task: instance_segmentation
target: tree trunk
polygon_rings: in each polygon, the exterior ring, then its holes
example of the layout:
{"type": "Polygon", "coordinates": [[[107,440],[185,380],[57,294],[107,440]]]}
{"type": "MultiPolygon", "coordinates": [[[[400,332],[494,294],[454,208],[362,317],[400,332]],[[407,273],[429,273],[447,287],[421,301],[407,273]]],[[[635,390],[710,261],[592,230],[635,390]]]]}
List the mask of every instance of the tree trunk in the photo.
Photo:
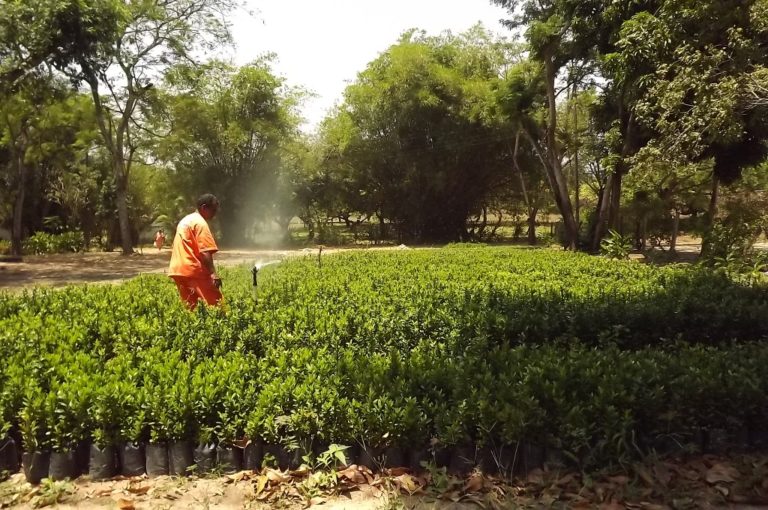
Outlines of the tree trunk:
{"type": "MultiPolygon", "coordinates": [[[[580,231],[581,226],[580,211],[580,176],[579,153],[578,131],[579,127],[578,122],[579,118],[578,113],[578,104],[574,104],[574,135],[576,138],[574,154],[574,180],[575,182],[574,197],[575,219],[580,231]]],[[[575,101],[577,89],[575,84],[574,87],[574,101],[575,101]]]]}
{"type": "Polygon", "coordinates": [[[710,230],[715,222],[718,213],[719,191],[719,180],[717,176],[713,172],[712,181],[711,197],[708,212],[707,225],[710,230]]]}
{"type": "MultiPolygon", "coordinates": [[[[713,171],[712,180],[711,196],[707,216],[707,222],[706,227],[708,232],[711,231],[714,226],[718,212],[719,192],[719,180],[716,174],[713,171]]],[[[711,247],[709,237],[705,235],[702,245],[701,254],[703,256],[707,254],[711,247]]]]}
{"type": "Polygon", "coordinates": [[[23,214],[26,191],[26,168],[23,159],[24,152],[20,150],[12,150],[12,159],[17,170],[18,182],[18,190],[14,204],[12,230],[12,239],[11,254],[15,256],[22,256],[23,214]]]}
{"type": "Polygon", "coordinates": [[[608,220],[608,227],[619,231],[620,221],[620,205],[623,176],[623,171],[618,170],[612,182],[612,188],[610,196],[610,204],[608,220]]]}
{"type": "Polygon", "coordinates": [[[114,176],[116,184],[116,205],[118,213],[118,218],[120,230],[121,246],[123,255],[129,255],[133,253],[132,231],[128,208],[128,202],[127,177],[125,174],[123,156],[115,156],[114,161],[114,176]]]}
{"type": "Polygon", "coordinates": [[[379,223],[379,233],[380,237],[379,242],[383,242],[386,237],[386,226],[385,221],[383,215],[379,214],[378,213],[379,223]]]}
{"type": "Polygon", "coordinates": [[[597,195],[597,203],[595,209],[596,213],[591,219],[588,226],[589,236],[589,242],[590,250],[595,250],[594,245],[594,241],[597,237],[598,233],[598,225],[599,217],[605,197],[607,186],[603,186],[598,190],[597,195]]]}
{"type": "Polygon", "coordinates": [[[621,183],[621,178],[620,171],[617,167],[613,172],[609,174],[604,191],[599,202],[598,215],[595,226],[591,249],[596,252],[599,249],[601,240],[610,228],[615,228],[618,218],[618,209],[620,201],[621,183]]]}
{"type": "Polygon", "coordinates": [[[537,244],[536,233],[536,219],[538,208],[530,208],[528,214],[528,221],[527,219],[528,227],[528,233],[527,231],[528,243],[529,245],[534,246],[537,244]]]}
{"type": "Polygon", "coordinates": [[[477,231],[476,236],[478,240],[481,239],[484,234],[488,224],[488,215],[487,206],[484,205],[482,208],[482,218],[481,223],[477,231]]]}
{"type": "Polygon", "coordinates": [[[499,208],[496,212],[497,216],[497,220],[491,232],[491,237],[495,236],[503,221],[503,211],[499,208]]]}
{"type": "Polygon", "coordinates": [[[531,134],[526,131],[525,134],[546,171],[547,178],[555,200],[558,210],[563,218],[566,240],[565,238],[566,249],[576,250],[578,242],[578,228],[576,224],[567,189],[567,185],[563,177],[560,161],[553,158],[549,159],[545,156],[544,151],[531,134]]]}
{"type": "Polygon", "coordinates": [[[578,243],[578,227],[576,223],[565,177],[562,170],[562,160],[556,136],[557,122],[557,110],[555,84],[557,71],[551,58],[546,58],[545,63],[546,83],[548,103],[547,144],[547,149],[549,157],[549,169],[551,173],[553,189],[557,206],[563,218],[566,237],[566,249],[576,250],[578,243]]]}
{"type": "Polygon", "coordinates": [[[672,233],[670,243],[670,252],[675,253],[676,249],[677,239],[679,234],[680,214],[679,209],[675,208],[674,212],[672,233]]]}
{"type": "Polygon", "coordinates": [[[136,100],[133,93],[129,91],[129,95],[119,123],[115,126],[110,112],[105,111],[100,95],[98,78],[87,63],[81,62],[82,69],[86,77],[86,81],[90,86],[96,120],[105,145],[112,159],[113,175],[116,188],[116,205],[118,213],[122,251],[124,255],[133,254],[130,217],[128,211],[128,169],[126,165],[124,150],[124,141],[136,100]]]}

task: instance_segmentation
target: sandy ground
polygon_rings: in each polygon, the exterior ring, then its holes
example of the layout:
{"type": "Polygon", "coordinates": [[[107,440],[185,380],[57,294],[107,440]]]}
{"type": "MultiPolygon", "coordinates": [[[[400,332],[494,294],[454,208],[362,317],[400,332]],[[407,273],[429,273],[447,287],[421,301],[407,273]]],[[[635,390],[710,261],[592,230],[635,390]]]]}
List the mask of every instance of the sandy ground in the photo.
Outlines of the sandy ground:
{"type": "MultiPolygon", "coordinates": [[[[161,509],[165,510],[180,509],[213,509],[230,510],[250,508],[257,509],[273,508],[270,504],[256,501],[254,485],[247,483],[233,483],[224,478],[183,478],[161,477],[149,480],[141,479],[94,482],[83,477],[72,483],[59,483],[54,491],[41,486],[29,493],[31,487],[23,481],[23,475],[18,474],[6,485],[18,487],[20,494],[20,499],[9,507],[21,510],[36,508],[49,496],[60,495],[59,503],[52,506],[62,510],[102,510],[106,508],[128,510],[161,509]]],[[[332,497],[323,502],[322,509],[335,510],[353,509],[358,510],[374,510],[382,507],[382,495],[378,497],[359,491],[332,497]]],[[[287,500],[279,502],[282,508],[307,508],[300,502],[287,500]]]]}
{"type": "MultiPolygon", "coordinates": [[[[74,283],[111,282],[119,282],[146,273],[154,273],[163,274],[167,269],[170,258],[170,250],[166,249],[159,253],[156,249],[144,249],[143,252],[128,256],[123,256],[117,252],[31,256],[24,257],[22,262],[0,262],[0,289],[16,289],[36,286],[56,287],[74,283]]],[[[216,265],[232,266],[246,263],[253,264],[261,259],[265,261],[290,256],[317,254],[318,249],[306,250],[223,251],[218,253],[215,258],[216,265]]]]}
{"type": "Polygon", "coordinates": [[[232,481],[238,474],[224,477],[184,478],[163,476],[150,479],[143,477],[94,482],[83,476],[73,482],[61,482],[33,487],[24,481],[23,474],[19,473],[0,485],[0,508],[11,508],[23,510],[50,506],[62,510],[102,510],[107,508],[125,510],[147,510],[151,509],[174,510],[213,509],[228,510],[281,508],[287,510],[305,509],[311,506],[325,510],[441,510],[465,510],[481,508],[477,505],[478,498],[472,503],[461,501],[455,502],[438,499],[436,495],[425,494],[409,496],[393,489],[385,490],[369,486],[359,489],[343,490],[337,494],[320,495],[307,501],[295,495],[262,501],[257,496],[257,485],[252,480],[232,481]]]}

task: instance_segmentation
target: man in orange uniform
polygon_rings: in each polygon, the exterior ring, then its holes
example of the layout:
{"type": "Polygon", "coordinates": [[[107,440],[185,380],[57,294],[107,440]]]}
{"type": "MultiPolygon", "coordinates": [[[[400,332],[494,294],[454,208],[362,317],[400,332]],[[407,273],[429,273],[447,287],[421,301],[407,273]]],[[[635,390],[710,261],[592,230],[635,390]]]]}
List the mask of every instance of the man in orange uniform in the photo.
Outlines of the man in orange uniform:
{"type": "Polygon", "coordinates": [[[213,254],[219,251],[207,221],[211,219],[218,213],[219,203],[216,197],[211,194],[204,194],[198,199],[196,212],[188,215],[179,222],[173,242],[171,259],[168,274],[175,281],[181,298],[191,310],[195,309],[199,300],[203,300],[209,306],[217,305],[222,300],[221,287],[221,280],[216,273],[213,261],[213,254]]]}

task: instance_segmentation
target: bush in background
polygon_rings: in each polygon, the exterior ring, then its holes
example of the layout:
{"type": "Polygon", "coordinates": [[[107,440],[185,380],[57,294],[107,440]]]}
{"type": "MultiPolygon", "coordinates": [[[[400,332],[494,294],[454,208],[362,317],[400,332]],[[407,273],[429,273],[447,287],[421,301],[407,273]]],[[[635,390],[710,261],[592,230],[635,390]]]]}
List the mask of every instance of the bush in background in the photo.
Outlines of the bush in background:
{"type": "Polygon", "coordinates": [[[23,248],[24,254],[31,255],[66,253],[74,253],[84,251],[86,247],[83,233],[79,231],[71,231],[58,234],[51,234],[43,232],[37,232],[28,238],[24,243],[23,248]]]}

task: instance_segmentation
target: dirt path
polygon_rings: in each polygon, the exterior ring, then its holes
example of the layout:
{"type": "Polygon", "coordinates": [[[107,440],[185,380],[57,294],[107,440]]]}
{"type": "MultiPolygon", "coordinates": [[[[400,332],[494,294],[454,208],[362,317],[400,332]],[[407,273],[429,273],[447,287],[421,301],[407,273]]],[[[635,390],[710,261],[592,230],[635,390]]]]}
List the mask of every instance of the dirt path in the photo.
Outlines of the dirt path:
{"type": "MultiPolygon", "coordinates": [[[[33,256],[24,257],[23,262],[0,262],[0,290],[12,290],[40,286],[57,287],[75,283],[118,282],[146,273],[164,273],[167,269],[170,258],[170,250],[159,251],[146,249],[142,254],[138,253],[130,256],[123,256],[116,252],[33,256]]],[[[269,260],[291,256],[318,253],[314,248],[305,250],[278,250],[244,251],[225,250],[216,254],[216,264],[229,266],[247,263],[252,264],[259,260],[269,260]]]]}
{"type": "MultiPolygon", "coordinates": [[[[0,262],[0,291],[15,291],[26,288],[39,286],[56,287],[78,283],[119,282],[146,273],[165,273],[170,259],[170,250],[165,248],[162,252],[147,248],[143,252],[128,256],[122,256],[118,252],[30,256],[24,257],[23,262],[0,262]]],[[[306,248],[298,250],[223,250],[216,255],[216,264],[229,266],[294,256],[317,254],[318,248],[306,248]]],[[[694,261],[701,249],[701,240],[686,236],[680,238],[677,250],[681,261],[694,261]]],[[[330,253],[362,248],[347,248],[345,249],[324,249],[323,253],[330,253]]],[[[768,250],[768,242],[756,244],[757,248],[768,250]]],[[[634,254],[633,259],[644,259],[643,254],[634,254]]],[[[391,247],[386,248],[364,248],[367,249],[398,249],[391,247]]]]}
{"type": "MultiPolygon", "coordinates": [[[[6,504],[13,508],[21,510],[37,508],[47,503],[60,510],[102,510],[106,509],[137,510],[161,509],[166,510],[218,509],[222,510],[265,509],[274,508],[270,504],[257,501],[253,484],[229,482],[226,478],[191,478],[161,477],[149,480],[140,479],[94,482],[82,477],[74,482],[60,482],[47,486],[43,485],[33,488],[23,481],[23,475],[17,473],[10,481],[3,483],[6,493],[17,490],[18,499],[6,498],[6,504]]],[[[381,498],[360,491],[356,491],[324,500],[322,508],[329,510],[375,510],[381,507],[381,498]]],[[[305,504],[287,499],[281,502],[281,507],[287,510],[305,508],[305,504]]],[[[5,508],[2,503],[2,494],[0,494],[0,508],[5,508]]]]}

